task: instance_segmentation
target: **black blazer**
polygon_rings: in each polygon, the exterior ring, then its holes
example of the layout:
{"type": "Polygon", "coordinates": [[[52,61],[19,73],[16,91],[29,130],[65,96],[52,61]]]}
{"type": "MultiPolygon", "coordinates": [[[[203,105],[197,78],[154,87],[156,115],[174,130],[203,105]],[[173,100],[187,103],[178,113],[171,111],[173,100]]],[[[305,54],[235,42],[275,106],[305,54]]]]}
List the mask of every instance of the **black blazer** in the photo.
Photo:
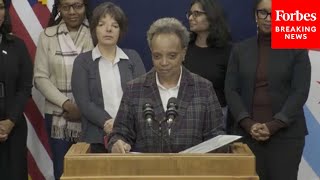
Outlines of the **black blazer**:
{"type": "MultiPolygon", "coordinates": [[[[303,109],[303,106],[307,99],[309,91],[311,75],[311,68],[308,51],[304,50],[283,50],[285,49],[277,50],[270,48],[267,69],[267,76],[269,83],[269,92],[272,103],[273,117],[280,120],[288,126],[272,136],[287,137],[302,137],[306,135],[307,131],[303,109]]],[[[258,64],[258,41],[256,36],[235,45],[232,51],[229,62],[225,83],[225,89],[226,99],[231,112],[236,123],[238,126],[240,120],[247,117],[251,117],[257,66],[258,64]]]]}
{"type": "Polygon", "coordinates": [[[33,72],[32,62],[26,47],[23,41],[17,37],[11,36],[12,40],[2,40],[0,47],[0,81],[3,81],[5,84],[5,119],[9,119],[13,121],[17,125],[23,121],[24,119],[23,113],[25,105],[28,99],[31,95],[32,82],[33,72]]]}

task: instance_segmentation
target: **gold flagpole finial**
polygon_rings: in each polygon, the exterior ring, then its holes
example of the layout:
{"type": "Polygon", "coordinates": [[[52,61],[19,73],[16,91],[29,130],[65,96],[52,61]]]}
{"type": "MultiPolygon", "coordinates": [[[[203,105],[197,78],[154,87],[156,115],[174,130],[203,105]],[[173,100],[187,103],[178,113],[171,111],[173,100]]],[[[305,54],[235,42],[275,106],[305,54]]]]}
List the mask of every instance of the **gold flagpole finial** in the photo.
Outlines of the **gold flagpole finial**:
{"type": "Polygon", "coordinates": [[[37,1],[43,5],[47,5],[47,0],[39,0],[37,1]]]}

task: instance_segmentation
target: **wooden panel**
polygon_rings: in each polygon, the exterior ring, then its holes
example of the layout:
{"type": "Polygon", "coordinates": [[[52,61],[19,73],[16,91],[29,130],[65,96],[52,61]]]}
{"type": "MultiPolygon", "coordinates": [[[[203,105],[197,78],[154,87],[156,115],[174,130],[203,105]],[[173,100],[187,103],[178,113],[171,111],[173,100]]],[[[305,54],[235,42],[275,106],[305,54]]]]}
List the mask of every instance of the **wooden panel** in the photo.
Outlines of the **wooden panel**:
{"type": "Polygon", "coordinates": [[[246,145],[239,143],[231,145],[232,153],[225,153],[215,154],[211,153],[203,154],[155,154],[151,153],[135,154],[93,154],[89,153],[89,144],[79,143],[72,146],[65,157],[63,179],[124,179],[147,179],[151,177],[158,179],[192,179],[195,177],[201,177],[201,179],[214,179],[229,180],[237,178],[248,179],[257,178],[255,171],[255,158],[250,150],[246,145]]]}
{"type": "Polygon", "coordinates": [[[94,176],[96,177],[91,176],[88,176],[84,177],[62,177],[61,180],[258,180],[260,179],[256,176],[241,176],[243,177],[237,176],[94,176]]]}

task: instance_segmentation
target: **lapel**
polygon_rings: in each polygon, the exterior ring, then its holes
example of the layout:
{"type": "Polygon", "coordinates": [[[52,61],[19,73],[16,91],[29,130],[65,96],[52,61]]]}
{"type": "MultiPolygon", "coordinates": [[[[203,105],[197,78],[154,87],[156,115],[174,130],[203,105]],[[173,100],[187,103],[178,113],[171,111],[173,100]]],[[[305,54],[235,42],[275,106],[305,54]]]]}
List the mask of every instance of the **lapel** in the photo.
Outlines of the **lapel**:
{"type": "MultiPolygon", "coordinates": [[[[10,67],[8,65],[9,61],[8,54],[8,48],[6,42],[1,42],[0,49],[1,57],[0,61],[2,61],[1,64],[2,68],[10,67]]],[[[10,80],[7,74],[8,71],[5,71],[3,68],[3,74],[0,74],[0,75],[4,75],[3,76],[0,80],[1,82],[1,80],[7,82],[10,80]]]]}
{"type": "Polygon", "coordinates": [[[161,121],[165,119],[165,111],[164,111],[160,95],[156,82],[156,72],[153,68],[148,74],[144,83],[144,94],[143,94],[145,98],[143,98],[144,100],[143,105],[144,103],[148,103],[152,104],[155,114],[155,116],[157,121],[161,121]]]}
{"type": "Polygon", "coordinates": [[[98,59],[93,62],[94,64],[94,70],[97,72],[95,73],[96,77],[97,91],[98,92],[97,97],[99,98],[97,98],[100,104],[100,106],[101,104],[103,108],[104,106],[103,95],[102,90],[101,79],[99,69],[99,64],[100,58],[98,59]]]}
{"type": "Polygon", "coordinates": [[[247,67],[249,71],[247,71],[253,73],[248,76],[250,77],[254,77],[251,80],[254,85],[256,77],[256,72],[258,64],[258,56],[259,50],[257,40],[258,39],[254,38],[250,41],[249,41],[243,52],[247,54],[247,58],[246,59],[250,62],[248,62],[243,65],[247,66],[247,67]],[[250,51],[247,50],[250,48],[250,51]]]}
{"type": "MultiPolygon", "coordinates": [[[[255,38],[250,39],[243,48],[245,48],[238,51],[243,53],[239,59],[243,59],[244,61],[239,62],[239,66],[241,66],[240,70],[243,69],[241,70],[245,73],[247,73],[245,77],[248,81],[248,91],[249,97],[253,97],[255,89],[256,75],[258,63],[258,56],[259,50],[256,36],[255,38]]],[[[253,98],[250,98],[249,103],[249,104],[252,104],[253,98]]],[[[251,109],[250,108],[250,113],[251,111],[251,109]]],[[[251,105],[249,107],[251,108],[251,105]]]]}
{"type": "Polygon", "coordinates": [[[133,69],[131,68],[133,68],[129,62],[129,60],[127,59],[120,59],[119,63],[118,61],[118,66],[120,74],[121,84],[122,90],[124,91],[126,87],[126,83],[132,79],[132,73],[133,69]]]}
{"type": "Polygon", "coordinates": [[[269,83],[269,89],[273,89],[273,85],[278,84],[276,83],[275,83],[278,78],[279,80],[279,76],[290,76],[291,72],[290,68],[287,68],[291,66],[290,58],[291,59],[294,59],[292,58],[291,58],[290,51],[285,49],[272,49],[270,48],[268,52],[268,63],[267,76],[269,83]],[[276,66],[276,70],[275,68],[276,66]]]}
{"type": "Polygon", "coordinates": [[[185,120],[186,119],[185,115],[194,95],[195,87],[194,88],[195,81],[190,72],[183,65],[182,71],[182,75],[179,90],[177,99],[178,107],[178,115],[172,125],[171,129],[171,133],[170,137],[171,141],[172,141],[178,132],[181,127],[184,126],[185,120]]]}
{"type": "Polygon", "coordinates": [[[188,71],[184,66],[182,69],[182,75],[179,90],[177,99],[178,103],[178,118],[175,119],[180,120],[185,116],[188,107],[193,97],[194,93],[194,85],[195,81],[192,77],[190,71],[188,71]]]}

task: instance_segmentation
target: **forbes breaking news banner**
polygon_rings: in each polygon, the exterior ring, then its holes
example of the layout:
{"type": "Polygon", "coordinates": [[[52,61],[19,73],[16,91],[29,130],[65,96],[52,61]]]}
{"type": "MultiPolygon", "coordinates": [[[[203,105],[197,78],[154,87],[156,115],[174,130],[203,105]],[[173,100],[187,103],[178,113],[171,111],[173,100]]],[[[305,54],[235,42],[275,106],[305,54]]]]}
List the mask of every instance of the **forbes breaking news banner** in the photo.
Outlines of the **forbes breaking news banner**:
{"type": "Polygon", "coordinates": [[[320,0],[307,0],[309,1],[301,0],[276,0],[272,2],[272,48],[279,49],[311,49],[320,48],[320,0]]]}

